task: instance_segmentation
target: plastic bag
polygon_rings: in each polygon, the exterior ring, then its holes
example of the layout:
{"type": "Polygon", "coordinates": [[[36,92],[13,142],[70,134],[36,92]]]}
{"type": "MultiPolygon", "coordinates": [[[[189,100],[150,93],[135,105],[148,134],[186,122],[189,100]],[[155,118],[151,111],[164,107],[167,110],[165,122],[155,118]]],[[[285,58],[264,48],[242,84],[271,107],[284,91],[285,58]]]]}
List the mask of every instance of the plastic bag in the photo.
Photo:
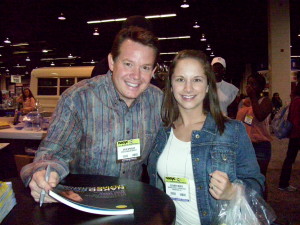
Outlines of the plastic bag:
{"type": "Polygon", "coordinates": [[[276,218],[275,212],[264,200],[257,192],[251,189],[245,192],[245,186],[241,184],[233,184],[237,186],[237,192],[235,198],[230,201],[218,200],[218,213],[215,220],[212,224],[215,225],[270,225],[276,218]]]}

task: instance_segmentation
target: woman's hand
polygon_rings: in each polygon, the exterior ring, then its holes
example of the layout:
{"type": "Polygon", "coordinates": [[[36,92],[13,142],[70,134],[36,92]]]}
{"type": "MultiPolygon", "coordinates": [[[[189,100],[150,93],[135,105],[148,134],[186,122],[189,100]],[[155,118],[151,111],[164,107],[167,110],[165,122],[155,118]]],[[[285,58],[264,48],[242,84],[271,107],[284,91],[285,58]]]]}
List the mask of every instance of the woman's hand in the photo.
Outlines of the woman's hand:
{"type": "Polygon", "coordinates": [[[230,200],[235,196],[236,190],[236,186],[234,185],[230,182],[227,174],[223,172],[217,170],[210,174],[211,177],[209,185],[210,188],[209,189],[210,194],[216,199],[219,200],[230,200]]]}

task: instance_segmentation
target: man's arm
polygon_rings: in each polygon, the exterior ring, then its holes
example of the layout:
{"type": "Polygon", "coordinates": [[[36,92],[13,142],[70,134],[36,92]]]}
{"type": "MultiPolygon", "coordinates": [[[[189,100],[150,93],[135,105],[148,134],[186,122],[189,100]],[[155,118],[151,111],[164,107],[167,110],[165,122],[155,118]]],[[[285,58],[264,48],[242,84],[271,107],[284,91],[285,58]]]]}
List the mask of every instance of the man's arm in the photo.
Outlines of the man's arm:
{"type": "Polygon", "coordinates": [[[69,173],[69,162],[73,159],[72,152],[76,149],[81,138],[82,130],[81,123],[71,98],[67,96],[61,98],[55,111],[53,115],[52,121],[48,131],[47,135],[41,143],[37,152],[33,163],[29,164],[22,168],[21,173],[21,177],[23,181],[26,186],[28,185],[34,173],[43,169],[50,163],[52,169],[58,173],[61,180],[69,173]]]}

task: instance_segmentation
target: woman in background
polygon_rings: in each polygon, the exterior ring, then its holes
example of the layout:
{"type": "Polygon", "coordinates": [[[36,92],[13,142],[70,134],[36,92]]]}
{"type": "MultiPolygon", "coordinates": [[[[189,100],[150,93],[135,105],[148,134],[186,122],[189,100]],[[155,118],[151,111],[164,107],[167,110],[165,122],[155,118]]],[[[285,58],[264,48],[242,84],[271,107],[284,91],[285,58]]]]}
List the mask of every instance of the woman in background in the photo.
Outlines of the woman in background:
{"type": "Polygon", "coordinates": [[[150,154],[148,162],[148,170],[151,184],[165,191],[174,201],[176,208],[176,224],[195,224],[210,225],[217,212],[217,200],[231,200],[237,192],[237,186],[232,183],[242,183],[248,188],[254,189],[260,194],[263,189],[264,178],[260,173],[253,147],[242,123],[223,116],[218,101],[215,78],[206,56],[203,52],[194,50],[185,50],[178,53],[171,64],[166,83],[164,100],[162,108],[162,118],[164,126],[160,128],[155,141],[153,150],[150,154]]]}
{"type": "Polygon", "coordinates": [[[21,110],[22,113],[28,113],[34,110],[35,108],[36,101],[32,93],[29,88],[24,88],[26,89],[22,90],[22,95],[21,95],[17,98],[17,102],[23,104],[23,108],[21,110]]]}
{"type": "MultiPolygon", "coordinates": [[[[258,73],[252,73],[247,79],[247,84],[246,91],[248,96],[250,100],[248,109],[242,108],[238,111],[237,115],[237,119],[243,121],[254,148],[261,173],[266,177],[268,166],[271,159],[271,140],[272,140],[269,128],[270,117],[272,110],[272,103],[268,96],[263,96],[262,93],[266,85],[266,81],[264,77],[258,73]]],[[[267,190],[264,193],[264,198],[267,199],[267,190]]]]}

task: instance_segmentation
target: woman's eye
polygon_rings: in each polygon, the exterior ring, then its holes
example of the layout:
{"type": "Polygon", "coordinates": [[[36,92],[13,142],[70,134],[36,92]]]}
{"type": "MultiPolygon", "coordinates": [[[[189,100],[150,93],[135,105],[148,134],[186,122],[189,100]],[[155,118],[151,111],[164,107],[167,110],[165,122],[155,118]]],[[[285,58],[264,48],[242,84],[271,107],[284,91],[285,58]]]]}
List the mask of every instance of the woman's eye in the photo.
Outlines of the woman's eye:
{"type": "Polygon", "coordinates": [[[177,78],[176,81],[179,82],[183,82],[185,80],[182,78],[177,78]]]}
{"type": "Polygon", "coordinates": [[[195,82],[202,82],[202,79],[198,78],[194,79],[195,82]]]}

